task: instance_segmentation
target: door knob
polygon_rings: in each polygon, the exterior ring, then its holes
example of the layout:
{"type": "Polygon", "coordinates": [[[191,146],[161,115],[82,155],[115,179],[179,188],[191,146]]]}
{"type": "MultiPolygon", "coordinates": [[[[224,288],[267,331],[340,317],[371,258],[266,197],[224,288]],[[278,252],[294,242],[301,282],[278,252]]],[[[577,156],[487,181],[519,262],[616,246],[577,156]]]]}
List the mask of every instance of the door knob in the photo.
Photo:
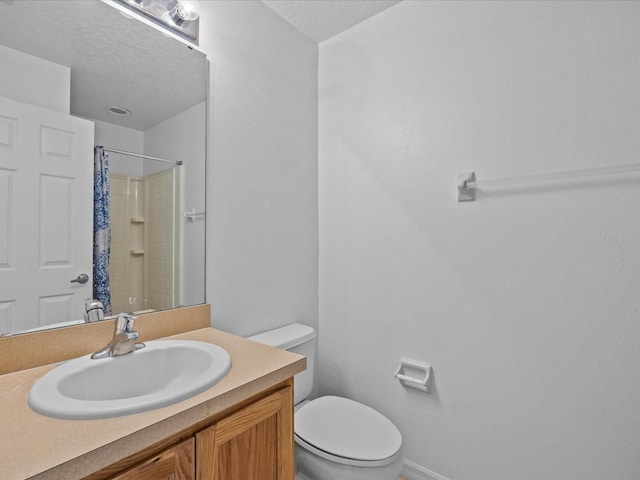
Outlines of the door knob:
{"type": "Polygon", "coordinates": [[[70,283],[75,283],[84,284],[88,282],[89,278],[89,276],[88,275],[83,273],[83,274],[78,275],[78,277],[70,281],[70,283]]]}

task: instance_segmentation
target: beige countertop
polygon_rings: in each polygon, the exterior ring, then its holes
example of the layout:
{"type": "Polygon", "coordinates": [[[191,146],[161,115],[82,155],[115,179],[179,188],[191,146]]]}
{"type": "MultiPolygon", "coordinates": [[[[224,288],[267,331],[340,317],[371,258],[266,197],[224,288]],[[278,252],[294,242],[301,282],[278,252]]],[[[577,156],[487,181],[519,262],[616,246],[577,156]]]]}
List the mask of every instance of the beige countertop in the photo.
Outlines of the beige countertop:
{"type": "Polygon", "coordinates": [[[109,419],[84,421],[55,419],[37,414],[28,407],[26,399],[30,388],[37,379],[56,366],[47,365],[0,376],[0,480],[45,479],[68,480],[79,479],[162,440],[237,404],[291,377],[306,368],[306,357],[273,348],[211,328],[204,328],[166,338],[199,340],[216,344],[226,349],[232,358],[232,369],[220,382],[202,393],[172,405],[142,413],[109,419]]]}

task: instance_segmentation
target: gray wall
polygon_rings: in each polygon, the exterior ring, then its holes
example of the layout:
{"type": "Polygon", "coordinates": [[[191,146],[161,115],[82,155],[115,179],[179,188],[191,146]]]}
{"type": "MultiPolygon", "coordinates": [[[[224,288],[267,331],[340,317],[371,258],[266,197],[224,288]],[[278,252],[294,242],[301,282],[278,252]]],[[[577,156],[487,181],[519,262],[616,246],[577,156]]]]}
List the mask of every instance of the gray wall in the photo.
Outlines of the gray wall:
{"type": "Polygon", "coordinates": [[[243,336],[296,321],[305,323],[317,328],[318,266],[317,155],[317,81],[318,47],[260,2],[234,1],[202,2],[200,45],[211,62],[210,106],[208,132],[207,197],[207,301],[212,304],[212,325],[243,336]]]}
{"type": "Polygon", "coordinates": [[[406,458],[451,479],[640,479],[640,386],[637,367],[640,363],[640,173],[615,181],[600,179],[558,187],[486,192],[476,203],[456,203],[456,174],[474,169],[481,180],[640,162],[640,2],[467,2],[405,1],[320,45],[319,92],[320,293],[320,391],[346,395],[367,403],[389,416],[404,434],[406,458]],[[402,355],[433,364],[435,392],[428,395],[402,387],[392,376],[402,355]]]}

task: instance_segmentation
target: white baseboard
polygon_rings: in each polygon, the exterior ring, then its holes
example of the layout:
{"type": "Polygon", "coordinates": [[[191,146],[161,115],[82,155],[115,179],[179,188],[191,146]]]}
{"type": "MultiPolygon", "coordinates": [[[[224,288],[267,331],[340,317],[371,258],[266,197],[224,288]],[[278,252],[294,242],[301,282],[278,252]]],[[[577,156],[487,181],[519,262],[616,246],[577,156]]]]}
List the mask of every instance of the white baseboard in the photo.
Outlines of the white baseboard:
{"type": "Polygon", "coordinates": [[[408,460],[404,460],[402,466],[401,475],[408,480],[450,480],[445,477],[437,473],[427,469],[408,460]]]}

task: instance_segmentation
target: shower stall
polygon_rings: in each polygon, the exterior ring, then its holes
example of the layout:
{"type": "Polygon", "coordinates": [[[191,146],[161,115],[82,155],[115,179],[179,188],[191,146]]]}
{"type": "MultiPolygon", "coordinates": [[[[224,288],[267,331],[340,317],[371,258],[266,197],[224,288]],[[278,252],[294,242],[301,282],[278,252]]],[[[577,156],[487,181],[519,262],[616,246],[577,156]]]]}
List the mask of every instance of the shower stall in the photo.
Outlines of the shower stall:
{"type": "Polygon", "coordinates": [[[132,311],[139,312],[172,308],[180,305],[180,245],[181,237],[180,174],[181,166],[175,165],[168,169],[140,177],[110,173],[111,204],[111,247],[109,268],[112,306],[112,311],[132,311]]]}

